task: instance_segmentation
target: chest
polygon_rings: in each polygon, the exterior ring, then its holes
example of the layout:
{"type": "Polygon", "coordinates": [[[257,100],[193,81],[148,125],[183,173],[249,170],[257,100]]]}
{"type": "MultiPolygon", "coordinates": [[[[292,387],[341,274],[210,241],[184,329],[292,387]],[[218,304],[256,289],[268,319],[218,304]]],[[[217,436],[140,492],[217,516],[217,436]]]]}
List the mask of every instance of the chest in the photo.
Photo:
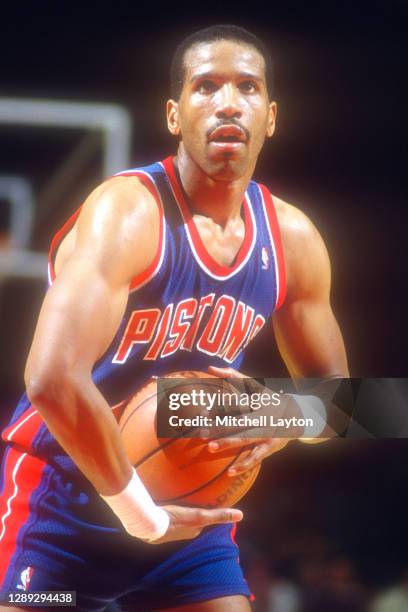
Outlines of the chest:
{"type": "Polygon", "coordinates": [[[223,227],[215,222],[211,219],[198,215],[194,215],[193,221],[204,248],[213,259],[221,265],[228,266],[232,265],[240,250],[244,242],[246,230],[244,221],[241,217],[231,220],[223,227]]]}

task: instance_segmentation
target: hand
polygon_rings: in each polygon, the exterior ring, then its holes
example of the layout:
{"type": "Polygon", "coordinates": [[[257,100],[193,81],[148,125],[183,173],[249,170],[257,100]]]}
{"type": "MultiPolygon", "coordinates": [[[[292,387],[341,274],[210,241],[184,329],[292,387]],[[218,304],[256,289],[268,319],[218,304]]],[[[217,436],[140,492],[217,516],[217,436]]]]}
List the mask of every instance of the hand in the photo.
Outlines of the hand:
{"type": "Polygon", "coordinates": [[[187,540],[192,539],[198,536],[204,528],[210,525],[221,524],[240,521],[243,517],[242,511],[235,509],[228,509],[224,508],[214,509],[208,509],[184,507],[175,505],[161,506],[170,515],[170,523],[165,535],[158,539],[149,543],[154,544],[158,544],[180,540],[187,540]]]}
{"type": "Polygon", "coordinates": [[[208,448],[211,453],[221,452],[233,448],[242,448],[243,446],[254,445],[249,454],[243,459],[237,460],[228,470],[227,474],[232,477],[248,471],[253,468],[261,462],[267,457],[284,448],[290,440],[290,438],[240,438],[235,436],[232,438],[224,438],[209,442],[208,448]]]}
{"type": "MultiPolygon", "coordinates": [[[[222,438],[209,442],[208,447],[209,451],[213,453],[220,452],[234,448],[241,448],[244,446],[254,446],[249,454],[244,458],[239,460],[230,467],[227,472],[229,476],[235,476],[251,469],[261,462],[267,457],[280,450],[288,444],[291,438],[269,438],[239,437],[236,436],[228,438],[222,438]]],[[[267,391],[264,387],[260,386],[258,382],[251,378],[230,367],[224,368],[210,366],[208,369],[209,373],[224,378],[246,379],[244,384],[246,392],[258,392],[267,391]]]]}

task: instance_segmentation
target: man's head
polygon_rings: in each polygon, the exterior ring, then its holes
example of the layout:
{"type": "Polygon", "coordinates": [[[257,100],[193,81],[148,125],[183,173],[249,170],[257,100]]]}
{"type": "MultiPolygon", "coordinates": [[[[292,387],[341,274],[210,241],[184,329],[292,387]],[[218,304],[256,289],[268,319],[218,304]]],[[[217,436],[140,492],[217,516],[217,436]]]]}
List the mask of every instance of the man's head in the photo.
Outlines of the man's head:
{"type": "Polygon", "coordinates": [[[270,100],[271,84],[271,62],[268,51],[260,40],[248,31],[236,26],[220,25],[201,30],[191,35],[178,46],[172,64],[172,89],[173,99],[168,102],[167,110],[168,126],[171,133],[180,136],[180,146],[185,154],[207,175],[217,180],[233,180],[252,173],[265,138],[273,135],[277,105],[270,100]]]}
{"type": "Polygon", "coordinates": [[[172,99],[178,101],[183,87],[185,76],[185,55],[190,48],[201,43],[209,43],[222,40],[227,40],[251,46],[257,50],[264,59],[265,65],[265,77],[269,98],[272,99],[273,83],[273,65],[270,53],[266,46],[261,39],[249,31],[239,26],[226,24],[221,24],[208,27],[195,32],[184,39],[177,47],[172,60],[170,73],[171,81],[171,95],[172,99]]]}

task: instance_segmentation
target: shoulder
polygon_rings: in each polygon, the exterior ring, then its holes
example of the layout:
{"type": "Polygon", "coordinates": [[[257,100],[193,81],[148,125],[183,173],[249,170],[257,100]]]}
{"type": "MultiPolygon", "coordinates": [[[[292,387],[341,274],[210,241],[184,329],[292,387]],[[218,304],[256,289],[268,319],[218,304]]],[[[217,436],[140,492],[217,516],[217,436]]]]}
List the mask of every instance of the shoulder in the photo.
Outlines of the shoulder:
{"type": "Polygon", "coordinates": [[[136,219],[152,220],[158,216],[158,209],[153,196],[150,192],[136,176],[116,176],[106,181],[97,187],[88,197],[83,206],[79,220],[83,220],[96,216],[105,218],[115,225],[119,225],[123,222],[131,222],[136,219]]]}
{"type": "Polygon", "coordinates": [[[320,234],[311,220],[302,210],[274,195],[273,198],[282,240],[285,251],[293,251],[297,252],[306,248],[309,251],[313,251],[315,246],[315,241],[322,241],[320,234]]]}
{"type": "Polygon", "coordinates": [[[159,239],[160,213],[154,197],[136,176],[116,176],[99,185],[88,197],[84,203],[75,225],[60,244],[56,259],[56,271],[61,270],[67,260],[75,253],[81,252],[85,255],[88,250],[96,260],[103,261],[105,265],[110,261],[115,263],[138,256],[142,266],[147,267],[155,255],[159,239]]]}
{"type": "Polygon", "coordinates": [[[281,237],[286,271],[288,296],[294,294],[305,293],[327,288],[330,284],[330,263],[328,253],[324,242],[318,230],[309,217],[297,207],[276,196],[273,196],[281,237]]]}

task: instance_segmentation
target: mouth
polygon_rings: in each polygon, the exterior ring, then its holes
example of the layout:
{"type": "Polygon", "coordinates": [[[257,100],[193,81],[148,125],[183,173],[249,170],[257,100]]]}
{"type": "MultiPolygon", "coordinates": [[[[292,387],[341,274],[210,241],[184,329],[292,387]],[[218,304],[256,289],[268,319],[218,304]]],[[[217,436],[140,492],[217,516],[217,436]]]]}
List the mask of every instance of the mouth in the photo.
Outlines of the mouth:
{"type": "Polygon", "coordinates": [[[237,145],[245,143],[247,140],[247,135],[243,128],[239,126],[230,124],[226,125],[220,126],[211,131],[209,135],[209,142],[220,144],[235,144],[237,145]]]}

